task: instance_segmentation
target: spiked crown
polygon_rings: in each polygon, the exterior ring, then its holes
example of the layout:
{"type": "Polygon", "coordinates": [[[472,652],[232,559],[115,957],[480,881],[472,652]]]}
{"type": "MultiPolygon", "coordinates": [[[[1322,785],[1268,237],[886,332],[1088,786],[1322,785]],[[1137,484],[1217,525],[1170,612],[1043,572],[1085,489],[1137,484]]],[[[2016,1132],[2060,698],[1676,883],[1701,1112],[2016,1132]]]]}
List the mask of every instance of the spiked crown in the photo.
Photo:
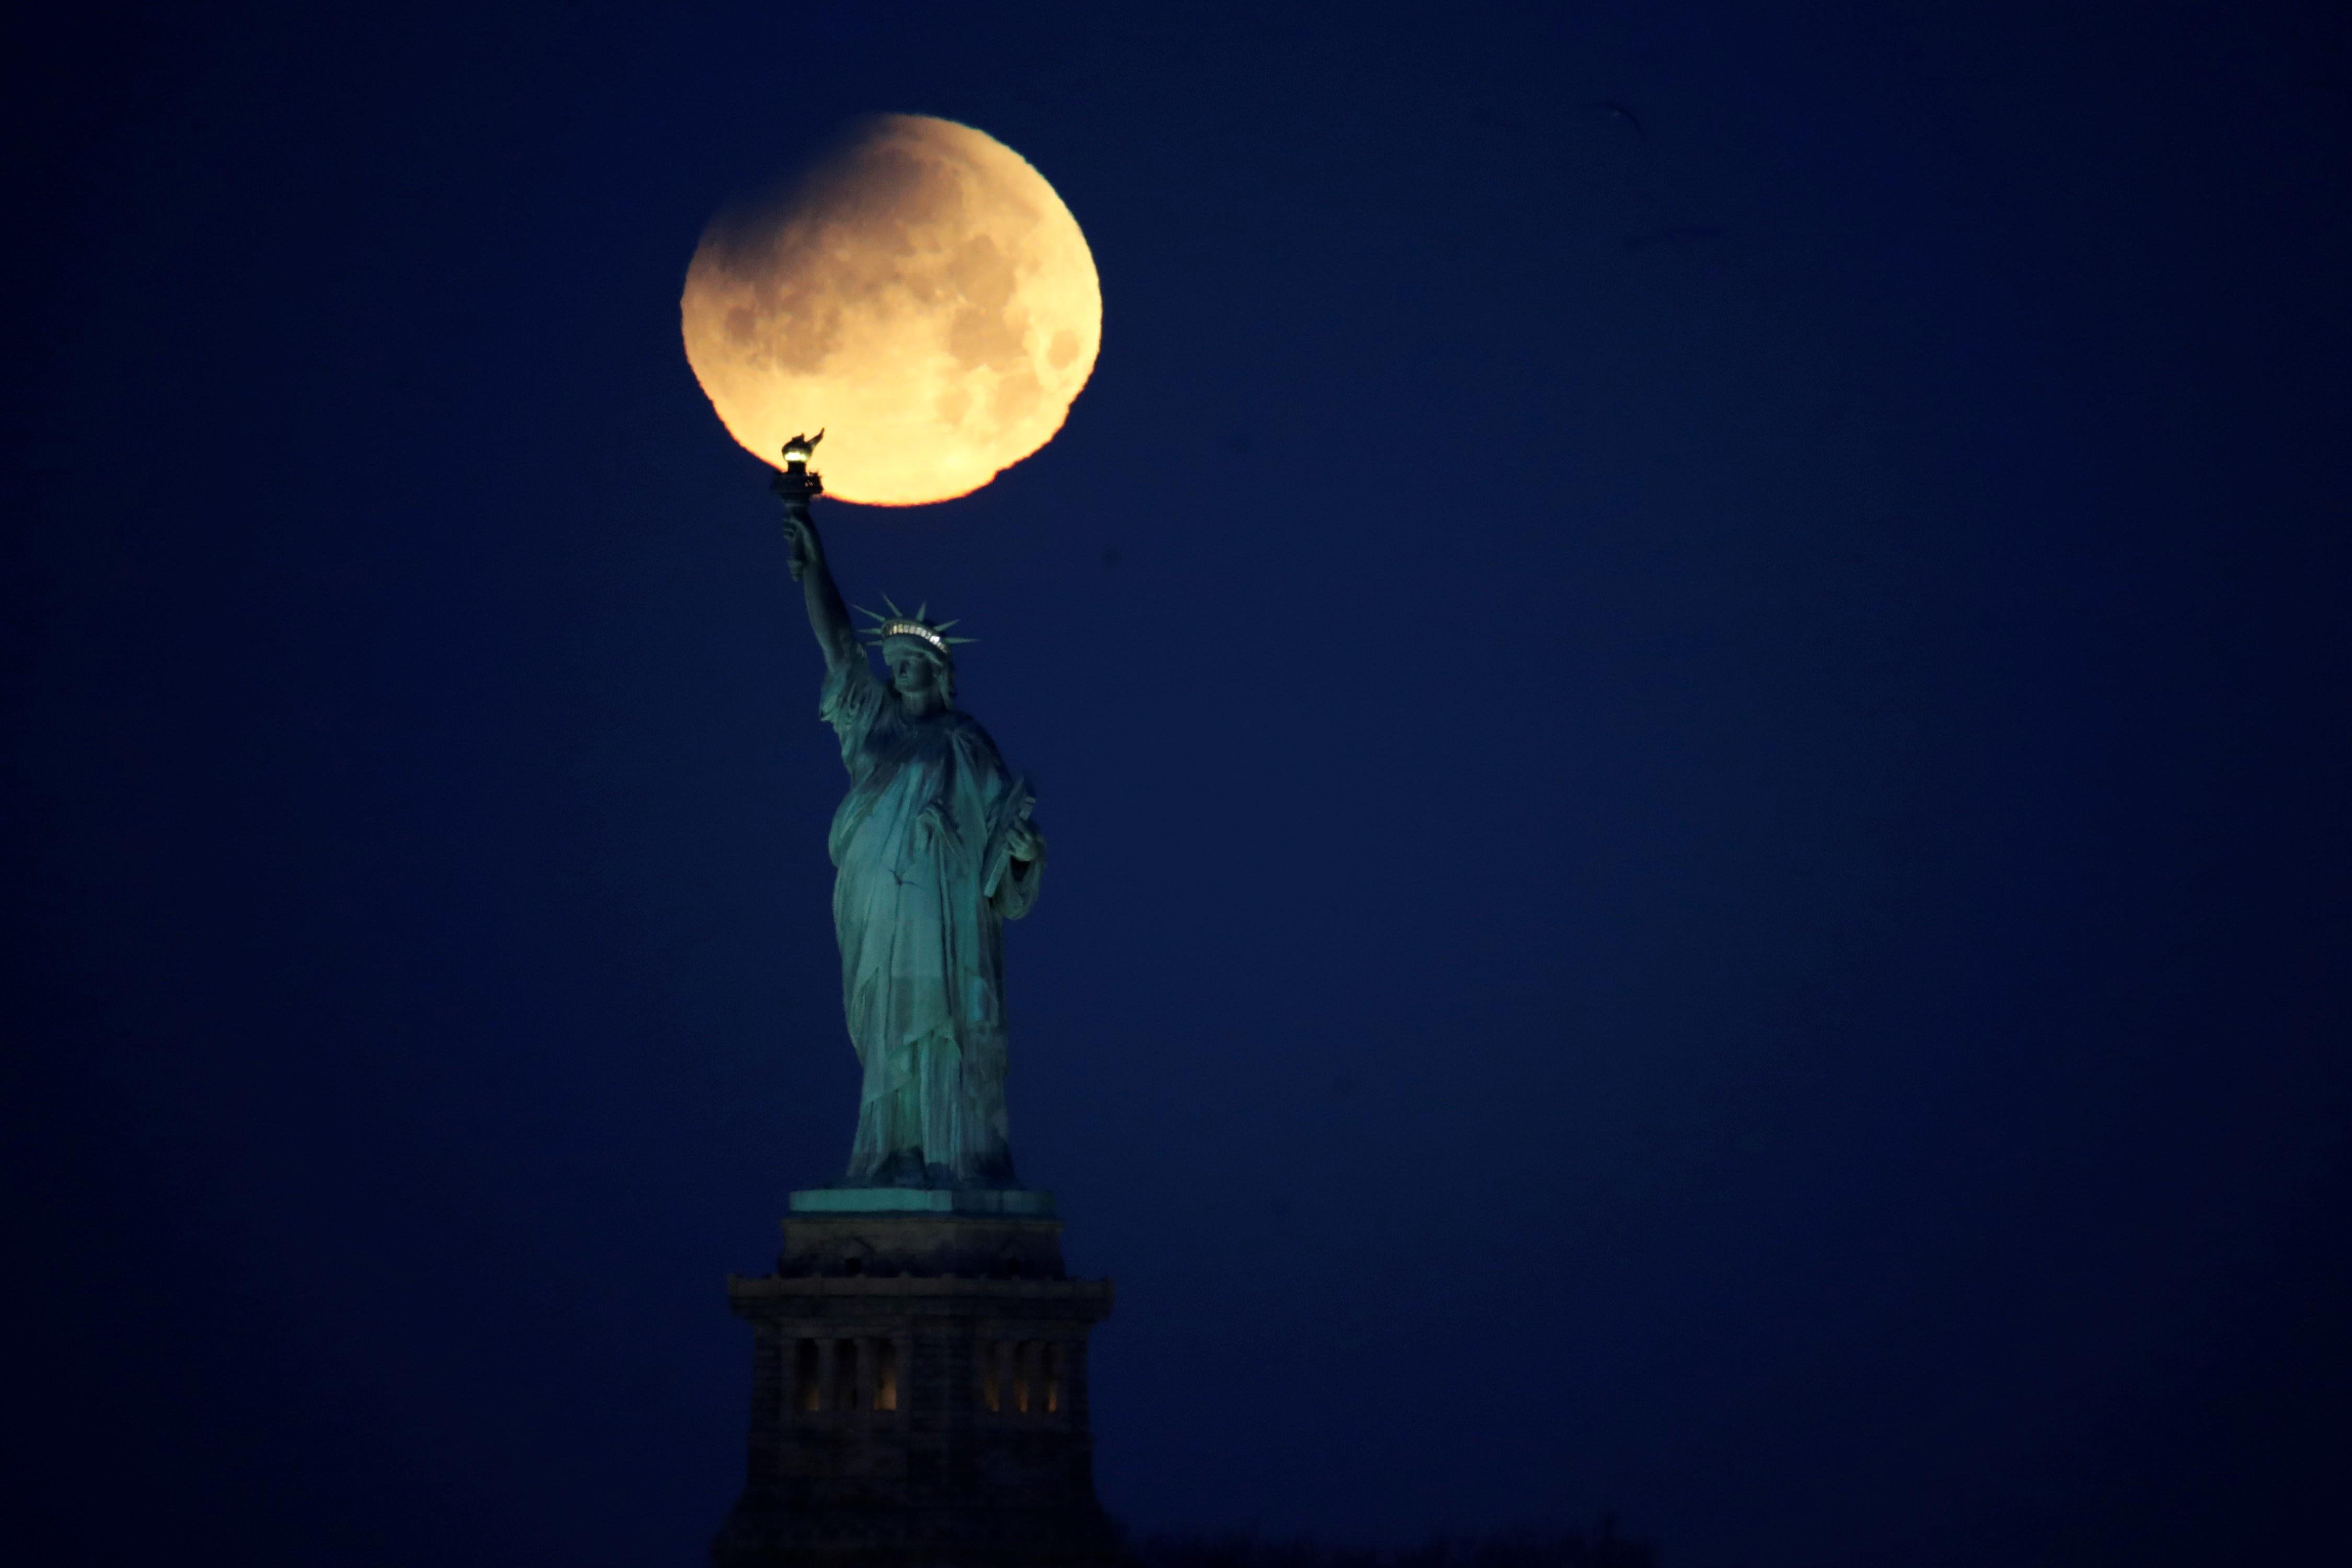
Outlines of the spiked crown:
{"type": "Polygon", "coordinates": [[[946,636],[947,629],[960,622],[952,619],[933,624],[927,619],[928,603],[919,605],[911,616],[903,612],[885,595],[885,604],[890,614],[886,616],[857,606],[858,612],[877,623],[861,634],[868,643],[878,645],[894,637],[914,638],[952,662],[952,646],[967,644],[978,639],[946,636]]]}

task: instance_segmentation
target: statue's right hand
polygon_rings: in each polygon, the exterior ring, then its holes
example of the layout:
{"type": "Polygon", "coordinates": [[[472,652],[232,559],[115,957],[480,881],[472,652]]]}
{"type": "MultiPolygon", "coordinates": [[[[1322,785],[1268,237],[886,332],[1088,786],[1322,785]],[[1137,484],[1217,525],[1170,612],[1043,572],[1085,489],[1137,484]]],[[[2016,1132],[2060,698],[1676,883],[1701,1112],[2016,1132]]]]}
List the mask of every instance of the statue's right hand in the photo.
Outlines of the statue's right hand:
{"type": "Polygon", "coordinates": [[[821,559],[821,552],[813,528],[805,515],[796,510],[786,512],[785,526],[789,550],[788,563],[791,575],[795,582],[801,581],[809,566],[821,559]]]}

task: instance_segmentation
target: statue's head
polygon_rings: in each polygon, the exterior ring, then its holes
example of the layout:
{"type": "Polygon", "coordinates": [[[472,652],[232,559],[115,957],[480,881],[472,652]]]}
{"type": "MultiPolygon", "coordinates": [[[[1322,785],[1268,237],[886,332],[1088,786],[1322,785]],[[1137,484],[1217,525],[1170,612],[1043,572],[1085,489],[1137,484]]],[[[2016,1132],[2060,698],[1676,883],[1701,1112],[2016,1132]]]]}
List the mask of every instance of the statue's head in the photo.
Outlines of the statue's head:
{"type": "Polygon", "coordinates": [[[946,628],[958,623],[950,620],[934,624],[927,619],[927,604],[909,616],[902,612],[886,596],[885,603],[891,614],[885,616],[860,610],[877,623],[866,633],[869,639],[879,643],[895,688],[908,709],[919,712],[952,705],[954,673],[952,646],[972,640],[946,636],[946,628]]]}
{"type": "Polygon", "coordinates": [[[907,707],[919,712],[953,705],[954,674],[952,658],[909,636],[885,638],[882,656],[890,672],[892,684],[907,707]]]}

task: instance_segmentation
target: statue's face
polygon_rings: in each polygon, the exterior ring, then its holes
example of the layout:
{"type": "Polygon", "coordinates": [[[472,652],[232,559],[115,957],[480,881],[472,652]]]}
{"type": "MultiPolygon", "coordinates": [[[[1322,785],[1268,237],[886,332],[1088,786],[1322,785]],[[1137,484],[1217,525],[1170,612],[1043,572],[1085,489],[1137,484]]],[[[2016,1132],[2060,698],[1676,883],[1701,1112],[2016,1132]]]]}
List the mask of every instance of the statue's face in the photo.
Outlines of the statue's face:
{"type": "Polygon", "coordinates": [[[898,642],[886,647],[884,657],[891,673],[893,686],[908,706],[919,709],[932,706],[943,698],[941,672],[936,663],[928,656],[898,642]]]}

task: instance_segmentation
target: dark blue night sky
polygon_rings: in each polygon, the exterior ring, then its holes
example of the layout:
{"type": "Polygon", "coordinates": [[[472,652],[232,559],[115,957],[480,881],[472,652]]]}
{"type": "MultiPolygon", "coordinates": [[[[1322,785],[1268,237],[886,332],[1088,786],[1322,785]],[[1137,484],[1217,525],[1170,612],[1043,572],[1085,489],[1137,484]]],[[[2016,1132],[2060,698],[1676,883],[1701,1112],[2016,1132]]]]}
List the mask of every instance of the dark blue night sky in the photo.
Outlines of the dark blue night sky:
{"type": "Polygon", "coordinates": [[[1127,1523],[1377,1541],[1620,1517],[1676,1568],[2325,1561],[2350,1546],[2347,1114],[2352,1114],[2352,180],[2345,38],[2292,7],[1912,6],[383,6],[94,7],[18,29],[1,54],[18,191],[0,624],[9,716],[7,1026],[13,1563],[263,1567],[694,1563],[740,1483],[749,1348],[722,1279],[766,1268],[786,1191],[837,1174],[855,1116],[824,839],[843,781],[764,470],[719,427],[679,351],[677,291],[704,220],[863,111],[964,119],[1028,156],[1086,226],[1107,299],[1101,361],[1057,440],[971,498],[909,511],[820,505],[842,584],[965,618],[961,697],[1035,784],[1055,859],[1037,913],[1010,931],[1015,1145],[1024,1177],[1060,1194],[1074,1268],[1119,1282],[1095,1365],[1099,1487],[1127,1523]]]}

